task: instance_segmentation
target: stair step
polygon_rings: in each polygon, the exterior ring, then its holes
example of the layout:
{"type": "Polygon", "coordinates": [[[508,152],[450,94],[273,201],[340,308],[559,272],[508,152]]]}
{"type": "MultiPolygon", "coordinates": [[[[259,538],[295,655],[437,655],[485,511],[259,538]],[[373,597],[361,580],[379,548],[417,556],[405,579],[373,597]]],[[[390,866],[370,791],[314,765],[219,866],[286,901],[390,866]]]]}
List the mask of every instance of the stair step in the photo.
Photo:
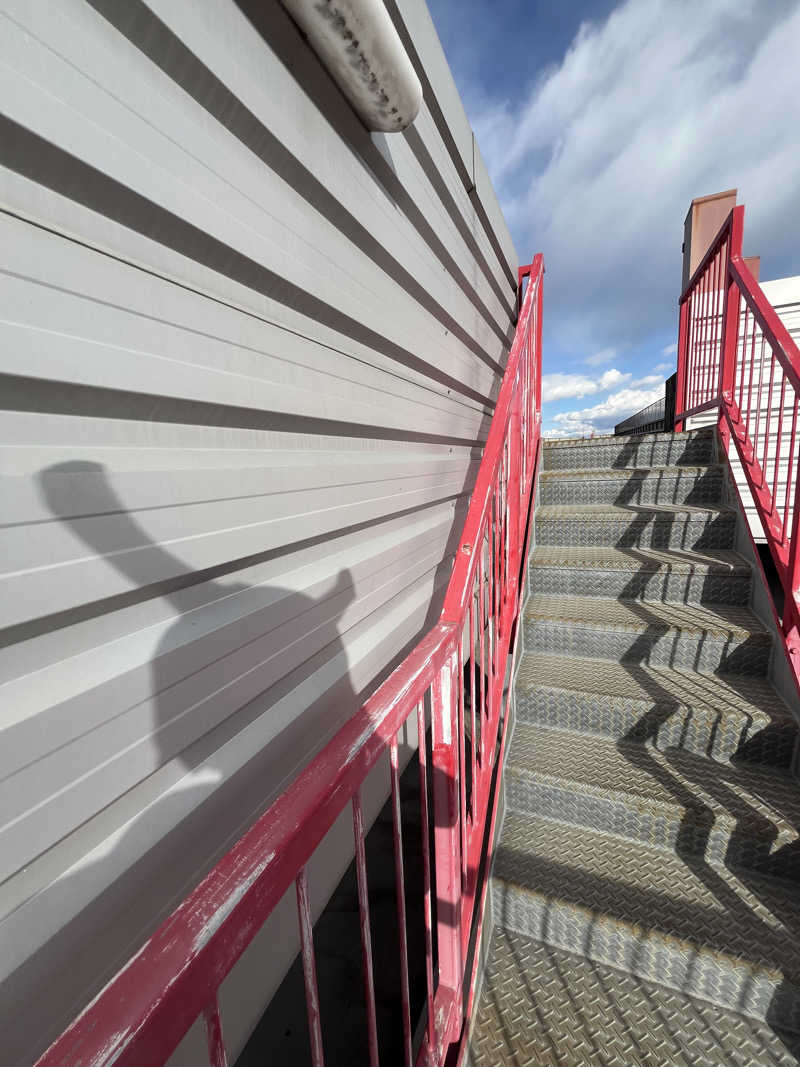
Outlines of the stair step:
{"type": "Polygon", "coordinates": [[[713,432],[703,430],[678,434],[660,434],[597,439],[557,440],[546,441],[544,445],[544,469],[548,471],[601,468],[620,468],[711,464],[715,455],[715,440],[713,432]]]}
{"type": "Polygon", "coordinates": [[[551,471],[543,470],[539,476],[540,500],[543,505],[564,504],[598,504],[616,505],[639,504],[713,504],[722,502],[724,489],[723,468],[719,465],[712,466],[678,467],[673,466],[626,470],[612,469],[586,469],[551,471]]]}
{"type": "Polygon", "coordinates": [[[751,873],[736,873],[696,857],[680,857],[666,850],[531,815],[507,812],[496,851],[492,881],[492,914],[507,929],[660,984],[797,1033],[800,1029],[800,919],[796,905],[797,886],[751,873]]]}
{"type": "Polygon", "coordinates": [[[473,1067],[520,1067],[524,1064],[581,1067],[591,1064],[620,1067],[790,1067],[800,1055],[800,1037],[777,1033],[770,1026],[665,987],[499,927],[494,930],[487,956],[482,995],[471,1033],[469,1064],[473,1067]]]}
{"type": "Polygon", "coordinates": [[[752,573],[746,560],[733,551],[621,548],[586,546],[539,546],[531,552],[529,564],[533,591],[541,594],[576,596],[602,596],[633,600],[747,605],[750,597],[752,573]]]}
{"type": "Polygon", "coordinates": [[[524,645],[528,650],[565,656],[689,668],[709,672],[720,670],[730,673],[760,675],[766,673],[771,651],[771,636],[749,610],[738,606],[646,603],[601,597],[536,595],[529,596],[524,615],[524,645]]]}
{"type": "Polygon", "coordinates": [[[798,740],[798,726],[790,711],[766,679],[747,675],[711,674],[640,663],[614,663],[527,651],[522,656],[516,678],[515,709],[517,720],[564,730],[578,731],[619,740],[646,741],[659,749],[677,748],[718,761],[735,757],[738,761],[789,769],[798,740]]]}
{"type": "Polygon", "coordinates": [[[687,505],[629,505],[614,506],[606,504],[579,505],[540,505],[535,512],[535,541],[536,545],[600,546],[699,549],[731,549],[735,543],[737,515],[733,509],[722,506],[695,507],[687,505]]]}
{"type": "Polygon", "coordinates": [[[800,792],[792,777],[729,764],[710,764],[704,758],[676,749],[665,752],[637,742],[619,742],[517,722],[506,765],[506,800],[509,808],[607,832],[728,866],[743,867],[771,876],[800,881],[800,792]]]}

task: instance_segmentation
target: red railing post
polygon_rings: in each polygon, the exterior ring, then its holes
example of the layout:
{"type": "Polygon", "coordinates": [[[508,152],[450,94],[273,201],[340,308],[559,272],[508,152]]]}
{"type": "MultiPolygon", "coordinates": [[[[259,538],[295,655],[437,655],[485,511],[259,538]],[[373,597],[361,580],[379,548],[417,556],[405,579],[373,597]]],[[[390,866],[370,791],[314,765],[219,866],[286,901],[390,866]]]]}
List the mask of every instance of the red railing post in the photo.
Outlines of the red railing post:
{"type": "MultiPolygon", "coordinates": [[[[452,990],[454,1002],[459,1003],[463,971],[461,955],[461,924],[462,888],[461,881],[458,760],[455,663],[455,656],[451,655],[437,674],[432,686],[432,749],[435,867],[439,985],[452,990]]],[[[451,1032],[445,1034],[446,1039],[454,1040],[459,1034],[451,1032]]]]}
{"type": "Polygon", "coordinates": [[[506,504],[507,509],[508,553],[507,586],[504,599],[513,602],[514,606],[511,610],[515,612],[516,606],[521,555],[520,533],[522,504],[521,497],[522,448],[523,444],[521,429],[522,420],[523,386],[525,379],[525,367],[521,361],[512,404],[509,431],[509,463],[508,490],[506,504]]]}
{"type": "Polygon", "coordinates": [[[535,348],[529,353],[535,373],[534,417],[536,425],[538,438],[538,427],[541,422],[542,412],[542,376],[541,372],[543,292],[543,283],[544,269],[541,254],[534,258],[534,265],[537,271],[537,288],[535,296],[535,348]]]}
{"type": "Polygon", "coordinates": [[[732,209],[723,278],[725,287],[722,321],[722,344],[720,353],[718,429],[725,452],[727,453],[730,439],[729,424],[724,410],[732,405],[738,349],[740,322],[740,299],[738,286],[730,267],[732,257],[740,257],[742,249],[744,206],[740,205],[732,209]]]}
{"type": "MultiPolygon", "coordinates": [[[[689,303],[688,299],[683,299],[679,307],[679,324],[677,362],[676,394],[675,409],[677,415],[682,414],[686,406],[686,379],[688,368],[687,350],[688,346],[688,309],[689,303]]],[[[681,431],[685,429],[685,419],[676,419],[675,429],[681,431]]]]}
{"type": "MultiPolygon", "coordinates": [[[[798,468],[793,505],[793,512],[789,553],[784,588],[783,629],[789,654],[796,659],[800,659],[800,468],[798,468]]],[[[800,677],[800,663],[796,662],[793,665],[796,676],[800,677]]],[[[787,498],[790,491],[788,482],[786,488],[787,498]]]]}

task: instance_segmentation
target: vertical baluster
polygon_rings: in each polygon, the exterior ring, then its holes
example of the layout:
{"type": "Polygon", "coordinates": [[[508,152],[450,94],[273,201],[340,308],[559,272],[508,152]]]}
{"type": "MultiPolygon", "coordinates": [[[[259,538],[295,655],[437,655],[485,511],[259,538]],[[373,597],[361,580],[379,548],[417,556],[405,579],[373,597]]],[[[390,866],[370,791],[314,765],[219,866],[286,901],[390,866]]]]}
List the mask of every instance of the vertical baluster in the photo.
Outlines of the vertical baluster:
{"type": "Polygon", "coordinates": [[[397,735],[393,735],[390,747],[390,762],[395,880],[401,979],[403,1038],[406,1067],[412,1067],[412,1059],[409,978],[406,921],[404,866],[402,840],[401,802],[400,797],[397,735]]]}
{"type": "Polygon", "coordinates": [[[690,408],[697,405],[697,377],[699,357],[699,338],[701,326],[701,314],[702,280],[700,280],[691,296],[692,308],[691,366],[691,383],[690,408]]]}
{"type": "MultiPolygon", "coordinates": [[[[482,765],[488,768],[491,762],[486,757],[485,737],[487,733],[486,723],[492,719],[494,699],[494,677],[496,634],[496,614],[495,610],[496,590],[495,578],[496,556],[494,549],[494,539],[491,539],[490,546],[488,616],[487,680],[488,696],[488,708],[487,717],[482,726],[482,765]]],[[[494,516],[496,496],[492,493],[492,502],[490,508],[490,515],[494,516]]],[[[493,532],[496,524],[492,520],[491,527],[493,532]]]]}
{"type": "Polygon", "coordinates": [[[740,306],[741,296],[737,285],[729,269],[728,253],[730,246],[726,244],[726,250],[724,278],[725,296],[723,304],[722,319],[723,339],[720,345],[719,364],[719,374],[715,385],[720,397],[718,411],[718,431],[725,454],[729,453],[730,437],[730,429],[726,413],[730,415],[730,408],[732,404],[740,323],[740,306]]]}
{"type": "Polygon", "coordinates": [[[745,303],[745,314],[741,350],[741,364],[738,363],[739,351],[737,348],[737,369],[739,373],[739,388],[738,405],[741,418],[743,397],[745,373],[745,364],[748,339],[749,321],[749,304],[745,303]]]}
{"type": "Polygon", "coordinates": [[[792,476],[794,472],[796,437],[799,401],[796,393],[792,405],[793,415],[787,469],[786,486],[782,526],[783,530],[783,544],[786,545],[789,534],[789,521],[791,493],[793,488],[792,476]]]}
{"type": "Polygon", "coordinates": [[[352,801],[354,838],[362,950],[362,967],[366,1004],[370,1067],[378,1067],[379,1062],[376,1012],[368,892],[364,836],[364,825],[360,787],[353,795],[352,801]]]}
{"type": "Polygon", "coordinates": [[[749,363],[748,390],[748,395],[746,411],[746,417],[742,416],[748,435],[750,432],[750,426],[752,419],[752,409],[753,379],[755,363],[755,351],[757,327],[755,316],[753,316],[753,326],[751,348],[749,363]]]}
{"type": "MultiPolygon", "coordinates": [[[[476,663],[477,641],[475,631],[475,582],[474,580],[470,598],[469,607],[470,649],[470,687],[471,709],[471,787],[470,806],[473,825],[476,821],[475,801],[476,793],[476,741],[477,737],[476,726],[476,663]]],[[[478,572],[476,563],[476,580],[478,572]]]]}
{"type": "Polygon", "coordinates": [[[436,1046],[434,1002],[431,884],[431,871],[429,829],[430,825],[428,798],[427,771],[427,748],[424,704],[421,700],[417,706],[418,742],[420,785],[421,828],[423,871],[425,945],[426,957],[427,1013],[427,1031],[429,1048],[433,1050],[436,1046]]]}
{"type": "Polygon", "coordinates": [[[778,522],[778,481],[784,418],[784,410],[786,386],[786,377],[780,365],[778,369],[781,376],[780,404],[778,414],[777,436],[773,476],[772,497],[771,501],[772,513],[774,521],[778,522]]]}
{"type": "Polygon", "coordinates": [[[713,260],[709,280],[710,291],[709,296],[709,323],[708,362],[705,392],[705,401],[710,400],[715,392],[719,377],[719,364],[716,346],[717,308],[717,276],[720,259],[720,251],[718,251],[713,260]]]}
{"type": "Polygon", "coordinates": [[[705,317],[705,302],[707,273],[700,278],[699,289],[696,353],[695,382],[695,388],[694,405],[700,404],[702,398],[702,370],[704,359],[704,339],[706,322],[705,317]]]}
{"type": "Polygon", "coordinates": [[[773,390],[776,360],[770,347],[769,357],[770,359],[770,369],[769,384],[767,402],[767,413],[764,443],[763,460],[761,464],[762,476],[762,487],[767,488],[767,472],[769,441],[769,436],[771,421],[773,397],[773,390]]]}
{"type": "Polygon", "coordinates": [[[485,765],[484,760],[483,745],[485,733],[484,724],[486,713],[487,690],[488,686],[486,656],[486,610],[488,606],[486,598],[486,587],[485,573],[488,572],[488,567],[484,568],[484,556],[485,550],[483,538],[482,540],[478,590],[479,594],[479,615],[480,673],[480,721],[481,725],[479,743],[479,755],[481,774],[485,765]]]}
{"type": "Polygon", "coordinates": [[[714,381],[713,365],[715,361],[714,342],[714,325],[715,269],[719,253],[711,260],[706,273],[706,317],[705,340],[706,355],[705,370],[703,377],[703,403],[710,399],[709,382],[714,381]]]}
{"type": "MultiPolygon", "coordinates": [[[[498,585],[496,601],[496,621],[497,645],[500,646],[500,639],[503,632],[502,627],[506,577],[506,534],[505,509],[505,495],[503,483],[498,486],[497,497],[498,520],[500,535],[498,550],[499,554],[498,577],[498,585]]],[[[508,474],[506,470],[504,477],[508,474]]]]}
{"type": "MultiPolygon", "coordinates": [[[[689,320],[689,300],[683,300],[680,305],[679,320],[675,411],[676,415],[682,414],[688,406],[688,342],[689,320]]],[[[681,432],[685,427],[684,419],[677,419],[673,429],[681,432]]]]}
{"type": "Polygon", "coordinates": [[[761,412],[763,404],[763,396],[764,372],[765,339],[762,331],[761,337],[760,356],[760,362],[756,395],[756,411],[755,434],[753,441],[753,458],[757,460],[759,445],[759,436],[761,417],[761,412]]]}
{"type": "Polygon", "coordinates": [[[687,346],[686,350],[687,354],[686,365],[686,393],[684,409],[689,410],[693,404],[692,387],[693,365],[693,355],[695,320],[695,295],[693,291],[688,297],[686,302],[687,310],[687,346]]]}
{"type": "Polygon", "coordinates": [[[312,1067],[322,1067],[324,1060],[318,987],[313,940],[313,932],[307,874],[307,870],[303,866],[296,877],[296,894],[301,944],[301,954],[306,1000],[312,1067]]]}
{"type": "Polygon", "coordinates": [[[465,766],[466,762],[465,745],[465,732],[463,658],[463,629],[458,639],[457,658],[457,727],[459,753],[459,766],[461,817],[460,821],[461,827],[462,885],[466,885],[467,875],[467,855],[466,780],[465,766]]]}
{"type": "Polygon", "coordinates": [[[686,352],[687,356],[686,365],[686,410],[692,409],[694,402],[694,331],[695,325],[694,318],[697,311],[694,299],[696,289],[690,293],[686,302],[688,306],[687,321],[687,335],[686,352]]]}
{"type": "Polygon", "coordinates": [[[206,1034],[207,1047],[210,1067],[227,1067],[227,1061],[218,1002],[216,995],[213,1001],[205,1007],[203,1012],[206,1034]]]}
{"type": "Polygon", "coordinates": [[[451,654],[434,678],[432,689],[433,783],[435,861],[436,873],[438,962],[440,983],[459,997],[462,981],[461,952],[462,908],[458,790],[458,765],[454,734],[456,724],[453,678],[456,657],[451,654]]]}
{"type": "MultiPolygon", "coordinates": [[[[499,481],[492,493],[492,547],[493,555],[492,578],[492,593],[490,622],[494,624],[494,631],[496,635],[496,622],[498,611],[498,603],[500,595],[500,584],[499,580],[502,548],[501,543],[500,492],[499,481]]],[[[493,661],[490,656],[490,673],[493,661]]]]}
{"type": "MultiPolygon", "coordinates": [[[[720,385],[723,366],[723,346],[724,326],[723,322],[726,284],[725,269],[727,265],[720,250],[715,258],[714,332],[713,343],[714,359],[709,384],[709,398],[720,391],[720,385]]],[[[734,347],[732,354],[731,374],[735,375],[736,352],[734,347]]],[[[737,318],[735,338],[738,337],[738,320],[737,318]]]]}
{"type": "Polygon", "coordinates": [[[793,512],[791,523],[792,530],[790,539],[788,561],[784,583],[784,604],[782,625],[791,657],[800,656],[800,618],[798,614],[798,595],[800,591],[800,463],[794,484],[793,512]]]}

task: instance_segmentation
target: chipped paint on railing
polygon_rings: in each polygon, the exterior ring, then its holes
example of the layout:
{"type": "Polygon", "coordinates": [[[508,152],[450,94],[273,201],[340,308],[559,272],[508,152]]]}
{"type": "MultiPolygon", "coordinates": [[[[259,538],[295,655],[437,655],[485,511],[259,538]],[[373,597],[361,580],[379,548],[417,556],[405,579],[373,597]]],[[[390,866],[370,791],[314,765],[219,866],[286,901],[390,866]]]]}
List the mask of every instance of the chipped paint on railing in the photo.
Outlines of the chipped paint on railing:
{"type": "MultiPolygon", "coordinates": [[[[359,889],[360,923],[371,1062],[377,1065],[377,1039],[364,842],[365,828],[360,798],[362,784],[381,758],[387,759],[405,725],[416,717],[419,746],[428,1025],[419,1058],[438,1067],[462,1033],[467,944],[478,928],[476,879],[485,853],[487,824],[493,817],[493,757],[503,715],[503,686],[520,608],[520,568],[538,462],[541,390],[542,257],[522,272],[530,278],[439,620],[392,674],[228,852],[39,1061],[39,1067],[105,1067],[112,1062],[124,1067],[164,1064],[197,1017],[205,1016],[209,1055],[215,1067],[226,1062],[216,998],[219,987],[291,885],[296,883],[311,1043],[315,1065],[322,1063],[306,873],[308,860],[346,806],[352,803],[359,889]],[[480,760],[473,759],[469,803],[462,799],[465,695],[462,658],[465,648],[472,675],[471,717],[480,717],[480,760]],[[430,859],[430,813],[424,707],[430,706],[433,738],[431,762],[435,835],[435,864],[430,859]],[[432,928],[431,879],[434,871],[440,903],[436,928],[432,928]],[[432,966],[434,938],[438,957],[438,975],[432,966]],[[446,898],[453,915],[440,905],[446,898]]],[[[399,820],[392,824],[397,858],[400,829],[399,820]]]]}

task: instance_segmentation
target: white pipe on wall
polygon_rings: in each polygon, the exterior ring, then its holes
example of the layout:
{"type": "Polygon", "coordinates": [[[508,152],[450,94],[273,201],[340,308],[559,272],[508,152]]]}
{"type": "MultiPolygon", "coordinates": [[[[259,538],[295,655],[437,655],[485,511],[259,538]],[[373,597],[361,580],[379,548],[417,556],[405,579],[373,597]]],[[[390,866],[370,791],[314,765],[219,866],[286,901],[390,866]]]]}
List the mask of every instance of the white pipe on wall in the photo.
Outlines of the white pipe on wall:
{"type": "Polygon", "coordinates": [[[282,0],[283,4],[308,38],[309,43],[369,130],[388,132],[401,131],[411,124],[419,111],[422,99],[422,87],[382,0],[282,0]]]}

